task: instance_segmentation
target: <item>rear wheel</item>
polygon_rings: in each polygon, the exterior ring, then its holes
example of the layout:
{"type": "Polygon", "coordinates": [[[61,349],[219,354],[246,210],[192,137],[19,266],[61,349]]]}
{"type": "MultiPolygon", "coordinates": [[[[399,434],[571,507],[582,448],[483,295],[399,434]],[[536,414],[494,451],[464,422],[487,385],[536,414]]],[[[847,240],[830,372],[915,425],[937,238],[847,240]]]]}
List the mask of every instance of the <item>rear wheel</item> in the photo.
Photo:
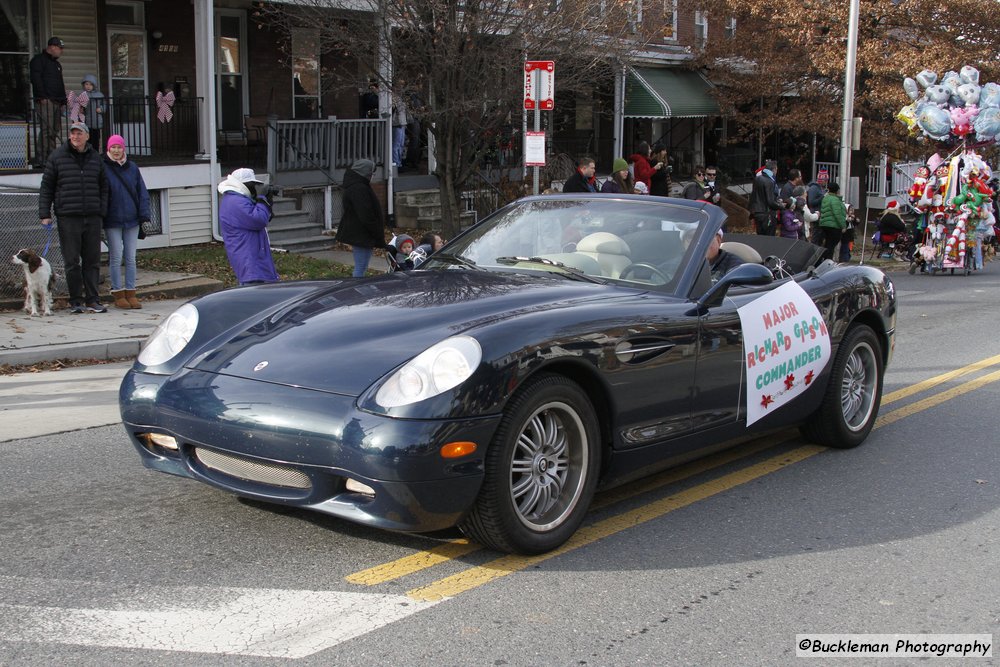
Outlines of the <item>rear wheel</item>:
{"type": "Polygon", "coordinates": [[[496,550],[524,554],[539,554],[560,546],[574,533],[584,518],[594,493],[600,456],[599,433],[594,410],[587,396],[576,384],[561,376],[545,375],[529,381],[511,400],[487,452],[483,486],[473,508],[460,525],[461,530],[472,539],[496,550]]]}
{"type": "Polygon", "coordinates": [[[867,437],[875,423],[881,399],[883,380],[883,361],[879,339],[870,327],[859,325],[851,328],[843,338],[833,363],[828,386],[821,406],[802,427],[802,432],[808,439],[833,448],[851,448],[860,445],[867,437]]]}

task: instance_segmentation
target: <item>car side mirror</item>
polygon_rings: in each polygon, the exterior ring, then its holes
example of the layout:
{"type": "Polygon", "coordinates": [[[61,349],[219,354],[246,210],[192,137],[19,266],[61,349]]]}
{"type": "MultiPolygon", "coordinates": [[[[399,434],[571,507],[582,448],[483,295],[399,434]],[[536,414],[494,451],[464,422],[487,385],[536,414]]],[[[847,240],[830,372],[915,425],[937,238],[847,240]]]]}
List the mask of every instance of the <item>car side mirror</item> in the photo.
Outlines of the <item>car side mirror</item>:
{"type": "Polygon", "coordinates": [[[694,314],[700,315],[721,304],[729,289],[733,286],[739,285],[743,286],[748,285],[757,286],[771,284],[774,279],[772,272],[765,266],[753,263],[745,263],[734,268],[719,279],[697,302],[694,314]]]}

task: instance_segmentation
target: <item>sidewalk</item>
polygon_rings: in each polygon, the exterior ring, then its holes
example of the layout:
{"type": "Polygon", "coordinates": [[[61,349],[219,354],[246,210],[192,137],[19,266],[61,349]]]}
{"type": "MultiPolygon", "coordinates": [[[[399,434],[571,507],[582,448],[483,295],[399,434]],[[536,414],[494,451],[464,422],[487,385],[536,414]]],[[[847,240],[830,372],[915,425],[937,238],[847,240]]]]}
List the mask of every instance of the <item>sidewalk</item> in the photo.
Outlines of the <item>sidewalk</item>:
{"type": "Polygon", "coordinates": [[[0,365],[19,365],[66,359],[76,360],[87,359],[103,360],[137,355],[141,344],[162,320],[191,297],[222,289],[222,283],[196,274],[167,273],[139,270],[137,274],[137,294],[142,301],[143,309],[129,310],[116,309],[110,303],[106,313],[71,314],[68,309],[54,309],[52,316],[30,317],[21,309],[0,311],[0,365]]]}
{"type": "MultiPolygon", "coordinates": [[[[2,302],[0,314],[0,365],[23,365],[63,359],[76,360],[94,359],[103,360],[136,356],[142,344],[163,319],[193,297],[222,289],[222,283],[201,275],[147,271],[140,269],[137,273],[137,294],[142,302],[142,309],[124,310],[115,308],[108,302],[108,313],[71,314],[67,309],[56,309],[49,317],[29,317],[21,308],[22,300],[2,302]]],[[[327,250],[307,254],[313,257],[353,267],[352,252],[327,250]]],[[[382,257],[373,257],[370,270],[385,271],[387,265],[382,257]]],[[[107,299],[106,290],[102,290],[102,298],[107,299]]]]}

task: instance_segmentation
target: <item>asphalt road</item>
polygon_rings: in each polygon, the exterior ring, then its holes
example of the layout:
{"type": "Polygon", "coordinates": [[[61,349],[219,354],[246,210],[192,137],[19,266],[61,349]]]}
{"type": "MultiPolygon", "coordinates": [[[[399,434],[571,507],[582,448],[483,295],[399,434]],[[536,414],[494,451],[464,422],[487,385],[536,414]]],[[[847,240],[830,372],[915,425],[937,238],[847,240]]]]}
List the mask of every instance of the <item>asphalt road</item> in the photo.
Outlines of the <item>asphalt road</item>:
{"type": "Polygon", "coordinates": [[[0,380],[0,595],[0,665],[230,665],[726,665],[795,663],[796,634],[814,633],[993,634],[1000,623],[1000,448],[996,447],[1000,398],[1000,263],[992,263],[981,276],[894,276],[901,306],[897,345],[878,425],[863,447],[846,453],[810,446],[790,430],[598,497],[585,530],[556,554],[533,558],[506,557],[463,543],[457,533],[418,537],[376,531],[322,516],[246,502],[192,482],[144,471],[118,425],[105,426],[121,367],[105,367],[103,380],[57,373],[0,380]],[[45,415],[77,404],[88,405],[69,426],[45,415]],[[19,437],[23,417],[50,424],[32,437],[19,437]]]}

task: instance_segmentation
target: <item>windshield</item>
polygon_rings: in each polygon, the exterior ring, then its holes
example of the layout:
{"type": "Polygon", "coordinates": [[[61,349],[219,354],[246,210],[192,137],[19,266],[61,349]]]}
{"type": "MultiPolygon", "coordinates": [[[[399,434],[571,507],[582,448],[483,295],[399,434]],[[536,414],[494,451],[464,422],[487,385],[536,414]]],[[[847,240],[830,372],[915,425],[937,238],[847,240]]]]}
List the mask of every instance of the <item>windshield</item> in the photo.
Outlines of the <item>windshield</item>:
{"type": "Polygon", "coordinates": [[[520,202],[483,222],[432,256],[436,268],[535,271],[563,274],[572,279],[586,278],[656,286],[669,284],[688,260],[689,248],[701,229],[709,225],[709,214],[702,208],[681,205],[658,199],[552,199],[535,198],[520,202]]]}

